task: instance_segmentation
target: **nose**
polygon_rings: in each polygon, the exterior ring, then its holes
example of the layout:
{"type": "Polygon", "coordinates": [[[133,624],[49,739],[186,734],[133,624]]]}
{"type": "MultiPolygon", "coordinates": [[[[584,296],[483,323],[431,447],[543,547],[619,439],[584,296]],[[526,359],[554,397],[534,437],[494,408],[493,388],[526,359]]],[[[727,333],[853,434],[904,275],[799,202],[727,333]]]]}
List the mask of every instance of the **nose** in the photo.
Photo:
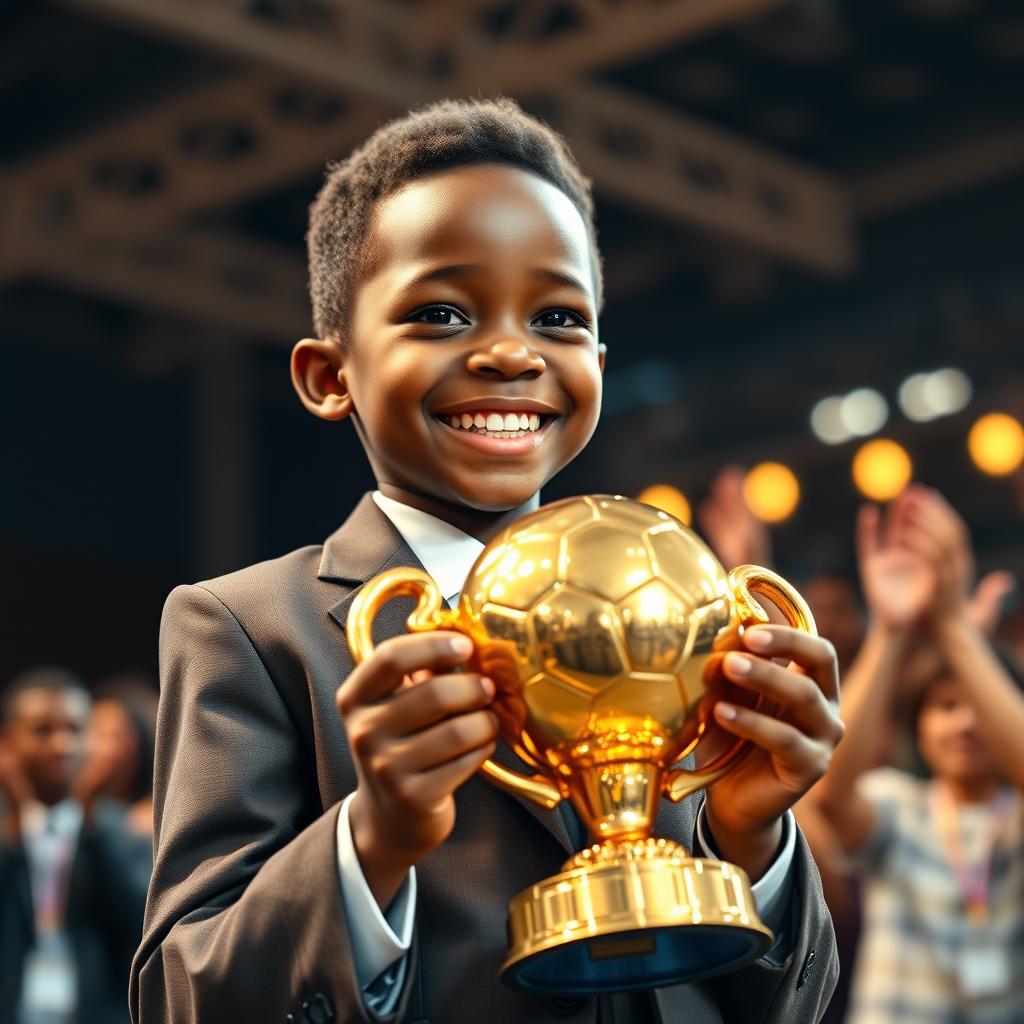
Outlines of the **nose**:
{"type": "Polygon", "coordinates": [[[468,359],[467,366],[471,373],[484,377],[501,378],[511,380],[523,377],[530,379],[540,376],[546,370],[546,365],[541,355],[519,339],[504,337],[475,351],[468,359]]]}

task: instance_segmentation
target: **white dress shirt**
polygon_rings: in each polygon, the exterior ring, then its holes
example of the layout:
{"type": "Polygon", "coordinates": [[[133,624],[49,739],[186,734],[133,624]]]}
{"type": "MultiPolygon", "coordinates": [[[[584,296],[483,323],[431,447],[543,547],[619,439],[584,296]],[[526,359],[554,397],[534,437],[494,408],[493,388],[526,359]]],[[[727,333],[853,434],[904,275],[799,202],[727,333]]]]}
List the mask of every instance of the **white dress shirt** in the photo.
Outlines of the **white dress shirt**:
{"type": "MultiPolygon", "coordinates": [[[[393,1012],[401,989],[414,926],[416,901],[416,872],[412,869],[384,915],[365,880],[355,851],[348,815],[351,793],[341,804],[337,827],[338,864],[342,894],[358,980],[369,1008],[384,1018],[393,1012]]],[[[450,605],[455,605],[470,569],[485,545],[450,524],[374,491],[373,499],[403,537],[450,605]]],[[[764,924],[778,932],[783,923],[791,894],[796,831],[792,813],[788,811],[783,822],[783,840],[775,860],[751,889],[764,924]]],[[[705,813],[702,805],[697,820],[698,855],[717,860],[705,833],[705,813]]]]}
{"type": "Polygon", "coordinates": [[[83,820],[82,808],[70,799],[48,807],[33,801],[24,806],[21,817],[21,840],[28,864],[35,928],[35,941],[25,957],[17,1019],[20,1024],[68,1024],[75,1019],[77,998],[77,970],[69,938],[65,926],[65,912],[69,875],[83,820]]]}

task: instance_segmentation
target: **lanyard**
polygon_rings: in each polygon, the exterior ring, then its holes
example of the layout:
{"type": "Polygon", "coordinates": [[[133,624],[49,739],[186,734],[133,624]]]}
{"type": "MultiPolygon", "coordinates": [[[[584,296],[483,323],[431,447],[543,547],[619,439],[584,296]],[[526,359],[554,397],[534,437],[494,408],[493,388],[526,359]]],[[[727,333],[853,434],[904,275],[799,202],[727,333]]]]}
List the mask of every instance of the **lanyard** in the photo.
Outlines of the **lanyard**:
{"type": "Polygon", "coordinates": [[[987,837],[980,860],[973,864],[968,864],[961,838],[957,805],[944,787],[933,783],[931,795],[934,813],[947,858],[965,899],[969,921],[976,924],[983,924],[988,920],[992,861],[995,848],[1008,822],[1013,801],[1013,793],[1003,788],[990,804],[992,810],[987,837]]]}

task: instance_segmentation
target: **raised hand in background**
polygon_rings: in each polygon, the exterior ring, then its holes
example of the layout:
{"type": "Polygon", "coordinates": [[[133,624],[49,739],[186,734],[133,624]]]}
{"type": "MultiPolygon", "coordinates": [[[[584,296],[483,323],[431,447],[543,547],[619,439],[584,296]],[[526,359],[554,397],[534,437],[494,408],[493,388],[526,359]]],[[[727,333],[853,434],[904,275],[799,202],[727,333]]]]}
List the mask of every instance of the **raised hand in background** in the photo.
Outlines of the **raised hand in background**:
{"type": "Polygon", "coordinates": [[[743,564],[752,564],[770,567],[772,559],[771,535],[768,526],[754,515],[743,496],[744,471],[738,466],[727,466],[720,471],[711,484],[709,496],[697,508],[697,525],[727,571],[743,564]]]}
{"type": "Polygon", "coordinates": [[[891,629],[901,631],[911,628],[930,613],[936,594],[937,585],[936,570],[932,563],[918,551],[903,544],[898,524],[902,522],[906,514],[902,507],[905,497],[898,497],[884,515],[881,509],[872,505],[863,506],[858,513],[856,538],[859,568],[865,601],[873,619],[891,629]]]}
{"type": "Polygon", "coordinates": [[[0,812],[3,816],[3,823],[12,838],[17,839],[20,835],[21,811],[22,806],[34,797],[30,781],[24,771],[19,757],[8,739],[0,737],[0,796],[3,800],[3,806],[0,812]]]}

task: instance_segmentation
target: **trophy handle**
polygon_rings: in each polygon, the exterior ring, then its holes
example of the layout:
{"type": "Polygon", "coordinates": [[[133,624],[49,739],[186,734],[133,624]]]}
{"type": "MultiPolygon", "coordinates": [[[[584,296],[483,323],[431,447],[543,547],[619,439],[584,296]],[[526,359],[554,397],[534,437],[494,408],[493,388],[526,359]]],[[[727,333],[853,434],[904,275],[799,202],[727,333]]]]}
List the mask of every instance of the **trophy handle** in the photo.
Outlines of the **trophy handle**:
{"type": "Polygon", "coordinates": [[[375,645],[372,638],[372,626],[379,609],[388,601],[397,597],[413,597],[417,599],[417,605],[406,621],[409,632],[422,632],[441,629],[459,629],[457,612],[443,608],[443,598],[435,581],[423,570],[411,567],[399,567],[382,573],[364,585],[354,597],[346,621],[346,635],[354,663],[358,665],[373,653],[375,645]]]}
{"type": "MultiPolygon", "coordinates": [[[[818,635],[811,611],[804,599],[785,579],[768,569],[753,565],[742,565],[729,573],[729,582],[741,623],[745,627],[770,621],[764,610],[754,597],[755,594],[768,598],[782,613],[791,626],[813,635],[818,635]]],[[[748,740],[738,740],[731,747],[703,767],[693,770],[674,768],[665,773],[664,794],[675,803],[691,793],[716,781],[733,768],[752,749],[748,740]]],[[[759,697],[757,706],[763,703],[759,697]]]]}
{"type": "MultiPolygon", "coordinates": [[[[423,570],[411,567],[399,567],[382,573],[364,585],[354,597],[346,621],[346,634],[354,663],[358,665],[372,654],[375,647],[372,636],[372,626],[379,609],[388,601],[397,597],[415,597],[418,603],[406,622],[409,632],[423,632],[442,629],[467,633],[461,626],[458,611],[443,608],[443,598],[435,581],[423,570]]],[[[497,787],[517,797],[523,797],[548,809],[554,808],[563,798],[556,785],[541,775],[527,777],[487,759],[479,769],[497,787]]]]}

